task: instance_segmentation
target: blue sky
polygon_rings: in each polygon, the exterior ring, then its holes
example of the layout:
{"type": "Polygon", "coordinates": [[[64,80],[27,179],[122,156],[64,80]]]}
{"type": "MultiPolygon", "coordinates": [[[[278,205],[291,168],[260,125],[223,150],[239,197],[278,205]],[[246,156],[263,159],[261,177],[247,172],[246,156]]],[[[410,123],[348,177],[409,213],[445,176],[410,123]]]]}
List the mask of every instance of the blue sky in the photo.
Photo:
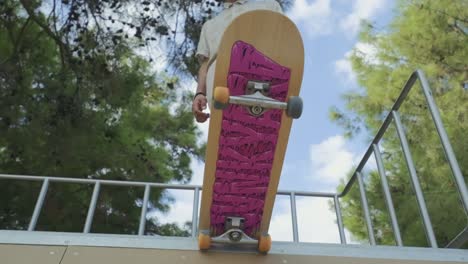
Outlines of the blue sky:
{"type": "Polygon", "coordinates": [[[288,13],[289,17],[295,21],[302,33],[305,46],[305,72],[301,94],[305,103],[304,113],[300,120],[294,122],[285,163],[284,177],[280,184],[280,188],[322,191],[334,190],[338,179],[342,178],[351,165],[359,160],[368,143],[362,137],[348,143],[342,136],[343,130],[329,120],[328,116],[330,108],[334,106],[344,109],[344,101],[339,98],[344,92],[358,88],[346,57],[353,48],[357,48],[368,54],[372,54],[372,48],[357,41],[360,19],[366,19],[376,22],[379,27],[386,25],[391,18],[394,2],[387,0],[295,0],[295,6],[288,13]]]}
{"type": "MultiPolygon", "coordinates": [[[[351,142],[343,138],[343,130],[329,120],[329,109],[334,106],[344,109],[344,103],[339,96],[351,89],[356,89],[357,85],[347,57],[352,49],[357,48],[369,56],[373,53],[373,48],[358,42],[357,37],[360,20],[365,19],[375,22],[379,28],[385,28],[394,14],[395,0],[296,0],[294,6],[286,13],[297,25],[302,35],[305,48],[305,65],[303,83],[300,96],[304,99],[304,111],[300,120],[294,120],[280,182],[280,189],[309,191],[334,192],[339,181],[352,166],[359,162],[365,150],[368,146],[364,136],[351,142]]],[[[301,241],[338,243],[339,239],[335,221],[335,215],[329,211],[327,199],[299,199],[297,203],[301,241]]],[[[278,198],[276,202],[270,230],[274,240],[292,240],[289,199],[278,198]]],[[[177,201],[170,213],[164,216],[162,222],[190,220],[193,195],[187,192],[172,193],[177,201]]],[[[191,184],[202,184],[203,176],[203,164],[194,162],[192,167],[195,172],[191,184]]],[[[200,125],[200,129],[206,133],[208,123],[200,125]]]]}

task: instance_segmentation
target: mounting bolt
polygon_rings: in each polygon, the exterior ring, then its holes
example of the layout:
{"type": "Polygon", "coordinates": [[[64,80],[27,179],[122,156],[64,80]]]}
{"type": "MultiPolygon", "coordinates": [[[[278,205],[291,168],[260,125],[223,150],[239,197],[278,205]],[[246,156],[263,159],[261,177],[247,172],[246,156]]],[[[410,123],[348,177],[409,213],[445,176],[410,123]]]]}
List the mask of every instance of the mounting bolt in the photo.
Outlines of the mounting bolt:
{"type": "Polygon", "coordinates": [[[242,234],[238,231],[234,231],[230,233],[229,236],[230,240],[233,241],[237,242],[241,240],[242,236],[242,234]]]}

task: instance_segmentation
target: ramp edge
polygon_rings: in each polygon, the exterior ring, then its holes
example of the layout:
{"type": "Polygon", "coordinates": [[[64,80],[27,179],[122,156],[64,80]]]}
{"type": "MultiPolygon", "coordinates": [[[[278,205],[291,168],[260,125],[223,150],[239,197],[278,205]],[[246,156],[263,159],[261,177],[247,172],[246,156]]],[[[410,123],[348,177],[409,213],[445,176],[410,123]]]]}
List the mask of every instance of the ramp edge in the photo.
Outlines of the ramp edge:
{"type": "MultiPolygon", "coordinates": [[[[196,238],[125,235],[99,234],[64,233],[65,232],[18,231],[0,230],[0,244],[67,246],[103,247],[157,249],[178,250],[198,251],[198,245],[196,238]]],[[[453,262],[468,262],[468,250],[439,248],[441,249],[408,247],[384,246],[354,245],[308,243],[278,242],[273,242],[269,255],[292,255],[311,256],[344,257],[364,259],[383,259],[407,261],[428,261],[448,263],[453,262]]],[[[217,252],[236,252],[235,250],[226,248],[219,248],[214,250],[217,252]]],[[[254,250],[248,250],[236,253],[251,254],[257,254],[254,250]]]]}

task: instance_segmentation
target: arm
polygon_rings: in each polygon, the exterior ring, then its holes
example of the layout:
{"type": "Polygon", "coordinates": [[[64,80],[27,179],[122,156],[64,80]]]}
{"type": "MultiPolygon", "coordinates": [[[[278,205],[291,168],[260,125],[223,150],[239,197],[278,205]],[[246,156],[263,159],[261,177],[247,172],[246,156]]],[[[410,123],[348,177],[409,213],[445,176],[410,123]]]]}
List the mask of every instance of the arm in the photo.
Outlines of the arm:
{"type": "Polygon", "coordinates": [[[197,122],[201,123],[205,122],[208,118],[210,114],[202,112],[207,108],[206,87],[206,79],[208,68],[208,60],[205,56],[201,61],[201,65],[199,69],[198,76],[198,82],[197,86],[196,95],[193,100],[192,105],[192,111],[195,117],[197,122]]]}
{"type": "Polygon", "coordinates": [[[208,67],[208,62],[209,62],[207,58],[203,57],[200,61],[201,64],[198,73],[198,81],[196,93],[202,92],[202,93],[206,94],[206,82],[208,67]]]}

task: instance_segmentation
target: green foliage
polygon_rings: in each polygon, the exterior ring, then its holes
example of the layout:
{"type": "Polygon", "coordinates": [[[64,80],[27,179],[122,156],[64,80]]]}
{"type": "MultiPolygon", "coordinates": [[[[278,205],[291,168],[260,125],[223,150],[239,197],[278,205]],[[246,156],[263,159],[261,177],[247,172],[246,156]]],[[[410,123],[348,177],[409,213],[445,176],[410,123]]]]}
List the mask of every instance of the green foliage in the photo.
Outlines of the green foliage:
{"type": "MultiPolygon", "coordinates": [[[[29,12],[40,5],[41,1],[32,2],[8,0],[0,4],[0,136],[0,173],[136,181],[161,182],[178,181],[184,183],[190,180],[192,173],[190,166],[191,158],[201,158],[201,149],[196,142],[198,133],[190,109],[190,95],[180,90],[176,78],[152,70],[149,62],[135,54],[126,41],[117,42],[111,49],[105,49],[106,43],[98,41],[93,36],[100,34],[98,28],[75,32],[75,36],[85,48],[76,50],[64,34],[48,23],[59,17],[47,17],[39,11],[29,12]]],[[[74,184],[51,184],[37,229],[55,231],[82,231],[93,186],[74,184]]],[[[100,195],[92,231],[135,233],[138,228],[141,205],[136,205],[143,195],[142,188],[115,189],[105,186],[100,195]]],[[[32,213],[32,209],[41,184],[2,180],[0,187],[0,229],[25,229],[32,213]]],[[[170,200],[164,190],[152,189],[150,210],[168,211],[170,200]]],[[[174,226],[156,227],[154,221],[149,221],[148,231],[161,228],[167,233],[186,234],[174,226]]]]}
{"type": "MultiPolygon", "coordinates": [[[[195,77],[198,71],[198,62],[194,55],[203,23],[221,11],[222,0],[180,0],[176,1],[164,0],[129,1],[113,0],[98,1],[80,0],[50,0],[46,1],[38,0],[33,1],[17,0],[2,0],[3,11],[2,16],[7,20],[10,15],[10,7],[14,6],[19,7],[28,14],[30,19],[41,26],[44,31],[54,36],[55,40],[66,40],[66,45],[62,45],[61,49],[76,53],[77,60],[83,60],[91,54],[107,55],[124,42],[137,50],[153,63],[167,63],[170,67],[166,68],[182,77],[191,78],[195,77]],[[41,22],[35,14],[41,14],[48,19],[41,22]],[[89,46],[89,43],[98,43],[97,46],[89,46]]],[[[289,8],[293,0],[276,0],[285,8],[289,8]]]]}
{"type": "MultiPolygon", "coordinates": [[[[369,24],[364,24],[359,40],[375,49],[375,53],[365,55],[362,51],[354,50],[351,61],[361,89],[344,95],[349,113],[334,109],[331,114],[334,120],[345,128],[347,134],[353,135],[357,128],[365,127],[372,135],[376,133],[400,92],[409,75],[416,69],[422,69],[429,79],[431,87],[451,142],[466,180],[468,176],[468,143],[466,139],[468,107],[468,92],[463,88],[463,84],[468,78],[468,30],[468,2],[461,0],[434,0],[424,1],[415,0],[411,1],[399,1],[396,15],[387,32],[378,32],[369,24]]],[[[417,83],[400,110],[410,146],[439,246],[444,246],[454,238],[467,224],[467,219],[462,207],[453,178],[420,88],[417,83]]],[[[384,162],[399,223],[405,245],[420,246],[428,246],[406,165],[395,130],[391,129],[386,134],[382,143],[384,162]]],[[[366,180],[367,192],[369,196],[375,233],[379,244],[395,244],[386,206],[381,195],[380,179],[376,171],[368,173],[366,180]]],[[[362,216],[359,193],[356,189],[345,198],[343,215],[346,226],[358,240],[367,240],[367,232],[362,216]]]]}
{"type": "Polygon", "coordinates": [[[186,222],[182,228],[175,224],[170,223],[168,224],[161,224],[157,223],[147,230],[147,233],[151,235],[170,236],[172,236],[187,237],[191,235],[191,222],[186,222]]]}

